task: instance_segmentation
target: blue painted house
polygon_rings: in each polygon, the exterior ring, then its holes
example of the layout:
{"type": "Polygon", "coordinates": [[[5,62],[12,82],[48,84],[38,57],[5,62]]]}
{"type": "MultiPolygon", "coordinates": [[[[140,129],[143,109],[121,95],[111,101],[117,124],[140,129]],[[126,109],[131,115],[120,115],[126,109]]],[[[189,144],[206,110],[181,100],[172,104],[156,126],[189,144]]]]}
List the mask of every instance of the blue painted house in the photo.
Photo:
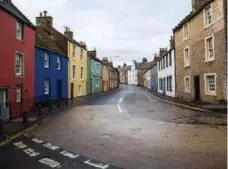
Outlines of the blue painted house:
{"type": "Polygon", "coordinates": [[[156,65],[152,67],[151,72],[151,90],[157,91],[158,89],[158,77],[157,64],[156,65]]]}
{"type": "Polygon", "coordinates": [[[88,80],[87,87],[87,93],[88,95],[101,92],[102,86],[102,61],[96,57],[96,52],[95,50],[93,51],[88,51],[88,61],[87,70],[88,76],[87,82],[88,80]]]}
{"type": "Polygon", "coordinates": [[[51,33],[48,29],[38,26],[36,28],[36,37],[35,60],[35,99],[36,103],[46,103],[52,101],[62,100],[68,98],[68,60],[67,56],[55,42],[55,40],[51,33]]]}

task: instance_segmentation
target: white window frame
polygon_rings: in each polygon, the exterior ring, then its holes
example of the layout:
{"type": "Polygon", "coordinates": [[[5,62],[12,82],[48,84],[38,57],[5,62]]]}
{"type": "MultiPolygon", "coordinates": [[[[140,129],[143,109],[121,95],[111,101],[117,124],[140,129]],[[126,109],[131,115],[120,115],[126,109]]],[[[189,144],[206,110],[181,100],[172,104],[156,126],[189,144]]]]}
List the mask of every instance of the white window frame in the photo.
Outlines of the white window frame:
{"type": "Polygon", "coordinates": [[[183,40],[185,40],[189,39],[189,22],[187,22],[187,23],[183,25],[183,40]],[[186,37],[186,29],[187,27],[187,31],[188,33],[186,37]]]}
{"type": "Polygon", "coordinates": [[[212,3],[211,3],[205,7],[204,10],[204,27],[205,29],[211,26],[212,24],[213,26],[213,12],[212,3]],[[206,12],[207,8],[209,8],[210,7],[211,12],[211,16],[212,20],[211,24],[209,24],[207,23],[207,19],[206,12]]]}
{"type": "Polygon", "coordinates": [[[16,77],[20,77],[24,76],[24,54],[16,51],[15,54],[15,71],[16,77]],[[19,60],[20,64],[21,65],[17,64],[18,62],[17,61],[19,58],[20,62],[19,60]],[[17,69],[17,66],[19,66],[19,69],[17,69]]]}
{"type": "Polygon", "coordinates": [[[185,76],[184,79],[184,89],[185,93],[190,94],[191,92],[191,80],[190,76],[185,76]],[[186,79],[189,79],[189,88],[187,88],[186,79]]]}
{"type": "Polygon", "coordinates": [[[99,80],[100,79],[96,78],[96,87],[97,87],[101,86],[99,84],[99,80]]]}
{"type": "Polygon", "coordinates": [[[50,57],[49,53],[45,52],[44,55],[44,68],[49,68],[50,67],[49,63],[50,65],[50,57]],[[47,62],[45,62],[46,60],[47,62]],[[47,63],[47,65],[45,64],[47,63]]]}
{"type": "Polygon", "coordinates": [[[214,51],[215,51],[214,42],[214,35],[213,34],[208,36],[205,38],[205,62],[209,62],[215,60],[215,56],[214,51]],[[208,46],[208,39],[212,39],[213,53],[213,58],[210,58],[208,51],[209,51],[208,46]]]}
{"type": "Polygon", "coordinates": [[[80,48],[80,60],[83,61],[84,59],[84,57],[83,52],[84,54],[83,48],[80,48]]]}
{"type": "Polygon", "coordinates": [[[23,23],[17,20],[16,23],[16,39],[22,41],[24,40],[24,27],[23,23]]]}
{"type": "Polygon", "coordinates": [[[75,80],[76,78],[76,65],[72,65],[72,79],[75,80]],[[75,70],[74,68],[75,66],[75,70]]]}
{"type": "Polygon", "coordinates": [[[21,102],[22,94],[22,86],[17,85],[16,88],[16,102],[19,103],[21,102]]]}
{"type": "Polygon", "coordinates": [[[82,66],[80,69],[80,76],[83,81],[84,78],[84,68],[82,66]]]}
{"type": "Polygon", "coordinates": [[[77,46],[74,44],[72,44],[72,57],[75,58],[76,56],[76,50],[77,46]]]}
{"type": "Polygon", "coordinates": [[[189,67],[190,65],[190,47],[188,45],[185,49],[184,47],[184,67],[189,67]],[[189,60],[187,64],[186,62],[186,51],[185,53],[186,49],[188,49],[189,60]]]}
{"type": "Polygon", "coordinates": [[[57,56],[57,70],[61,70],[61,60],[60,56],[57,56]]]}
{"type": "Polygon", "coordinates": [[[204,90],[205,88],[204,92],[205,90],[205,95],[207,95],[216,96],[217,94],[217,85],[216,87],[217,83],[216,84],[217,80],[217,74],[215,73],[206,73],[208,74],[204,74],[204,85],[205,83],[204,90]],[[208,79],[206,78],[209,76],[214,76],[215,84],[215,91],[209,91],[208,79]]]}
{"type": "Polygon", "coordinates": [[[48,79],[44,79],[44,95],[49,95],[50,91],[50,80],[48,79]]]}

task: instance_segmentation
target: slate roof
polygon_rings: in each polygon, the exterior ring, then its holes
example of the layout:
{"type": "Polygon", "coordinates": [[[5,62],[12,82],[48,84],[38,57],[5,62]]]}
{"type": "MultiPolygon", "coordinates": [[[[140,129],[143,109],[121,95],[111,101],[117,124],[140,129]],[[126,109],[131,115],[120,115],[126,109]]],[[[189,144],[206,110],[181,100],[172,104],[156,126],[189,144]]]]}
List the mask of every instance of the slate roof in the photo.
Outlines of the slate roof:
{"type": "Polygon", "coordinates": [[[41,48],[44,49],[51,51],[52,51],[63,56],[65,56],[65,55],[61,48],[56,44],[55,39],[53,35],[50,30],[41,26],[37,26],[36,29],[36,46],[41,48]]]}
{"type": "Polygon", "coordinates": [[[200,12],[209,4],[215,0],[210,0],[208,1],[203,5],[195,12],[190,12],[190,14],[189,14],[176,26],[173,30],[173,32],[175,32],[179,29],[186,23],[193,18],[200,12]]]}
{"type": "Polygon", "coordinates": [[[30,21],[16,6],[9,0],[8,1],[4,0],[2,1],[4,2],[0,2],[0,9],[4,9],[5,11],[9,13],[13,16],[15,17],[25,24],[34,29],[35,29],[35,27],[30,21]]]}

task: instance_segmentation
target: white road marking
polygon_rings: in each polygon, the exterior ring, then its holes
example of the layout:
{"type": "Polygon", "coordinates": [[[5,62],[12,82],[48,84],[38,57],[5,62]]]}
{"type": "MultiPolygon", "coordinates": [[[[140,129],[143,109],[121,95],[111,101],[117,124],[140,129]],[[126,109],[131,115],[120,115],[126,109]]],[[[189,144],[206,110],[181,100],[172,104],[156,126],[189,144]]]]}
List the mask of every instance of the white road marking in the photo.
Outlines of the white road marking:
{"type": "Polygon", "coordinates": [[[48,148],[52,150],[56,150],[60,148],[57,146],[55,146],[50,143],[47,143],[43,145],[43,146],[48,148]]]}
{"type": "Polygon", "coordinates": [[[92,163],[90,159],[84,162],[85,163],[89,165],[93,166],[97,168],[103,169],[107,169],[109,167],[108,163],[107,165],[101,164],[103,163],[97,164],[92,163]]]}
{"type": "Polygon", "coordinates": [[[121,107],[119,103],[118,105],[117,105],[120,112],[124,112],[123,111],[121,107]]]}
{"type": "Polygon", "coordinates": [[[22,141],[14,143],[13,144],[13,145],[21,149],[27,148],[29,146],[25,145],[22,141]]]}
{"type": "Polygon", "coordinates": [[[37,138],[34,138],[31,140],[39,144],[43,143],[44,141],[41,140],[37,138]]]}
{"type": "Polygon", "coordinates": [[[40,155],[40,154],[41,153],[37,152],[31,148],[26,148],[28,149],[22,150],[31,157],[34,157],[40,155]]]}
{"type": "Polygon", "coordinates": [[[57,168],[61,167],[60,163],[56,161],[49,158],[45,158],[47,157],[40,159],[39,162],[43,164],[47,165],[52,168],[56,168],[59,167],[57,168]]]}
{"type": "Polygon", "coordinates": [[[65,151],[60,152],[60,154],[63,154],[61,155],[66,156],[70,158],[74,158],[74,159],[79,157],[79,155],[77,154],[75,155],[71,153],[64,150],[65,151]]]}
{"type": "Polygon", "coordinates": [[[127,92],[124,96],[120,98],[120,101],[119,99],[118,104],[119,104],[123,101],[124,97],[130,92],[127,92]]]}

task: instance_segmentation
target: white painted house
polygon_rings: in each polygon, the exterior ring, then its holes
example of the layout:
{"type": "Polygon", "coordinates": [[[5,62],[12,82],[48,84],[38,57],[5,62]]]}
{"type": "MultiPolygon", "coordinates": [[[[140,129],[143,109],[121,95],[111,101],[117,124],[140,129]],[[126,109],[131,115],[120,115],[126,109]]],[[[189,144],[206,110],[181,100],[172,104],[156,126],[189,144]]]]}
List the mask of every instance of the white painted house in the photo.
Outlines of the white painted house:
{"type": "Polygon", "coordinates": [[[128,71],[128,84],[135,85],[139,84],[138,83],[138,75],[137,70],[134,63],[131,65],[131,69],[129,70],[128,71]]]}
{"type": "Polygon", "coordinates": [[[167,52],[161,56],[157,62],[158,70],[158,92],[168,96],[175,97],[175,59],[175,50],[172,36],[171,38],[170,42],[170,46],[167,52]]]}

